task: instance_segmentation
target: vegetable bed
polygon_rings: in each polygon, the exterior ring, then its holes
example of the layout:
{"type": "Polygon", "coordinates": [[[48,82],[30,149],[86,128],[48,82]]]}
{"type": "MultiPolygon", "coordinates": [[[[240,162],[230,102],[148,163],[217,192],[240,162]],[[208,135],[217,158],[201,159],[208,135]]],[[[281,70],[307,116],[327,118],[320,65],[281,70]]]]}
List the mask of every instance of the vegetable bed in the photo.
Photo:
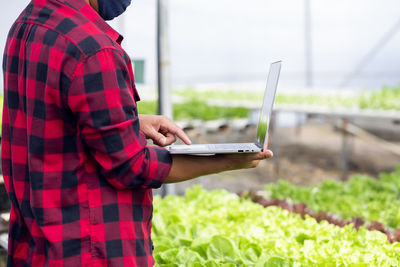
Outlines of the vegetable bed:
{"type": "MultiPolygon", "coordinates": [[[[347,108],[382,110],[400,110],[400,86],[395,87],[384,87],[378,90],[372,91],[362,91],[349,96],[318,94],[313,92],[298,94],[289,94],[281,93],[278,89],[275,102],[281,104],[290,104],[312,106],[319,106],[335,108],[339,107],[342,108],[346,107],[347,108]]],[[[226,101],[235,100],[241,100],[254,101],[259,104],[264,94],[242,91],[226,91],[222,90],[196,91],[190,88],[182,91],[174,91],[174,94],[178,95],[187,99],[191,99],[194,97],[198,100],[202,101],[213,100],[222,100],[226,101]]]]}
{"type": "Polygon", "coordinates": [[[323,221],[319,223],[313,218],[306,216],[304,220],[298,215],[277,207],[271,207],[267,208],[222,190],[206,191],[199,187],[194,187],[186,192],[185,196],[169,196],[163,199],[157,196],[154,200],[153,239],[155,247],[154,255],[156,260],[156,266],[400,266],[400,243],[389,243],[385,234],[377,231],[369,231],[362,226],[358,231],[350,224],[342,228],[323,221]]]}
{"type": "Polygon", "coordinates": [[[304,203],[310,207],[312,211],[316,212],[325,211],[338,215],[344,219],[350,219],[358,217],[371,222],[378,221],[382,223],[386,226],[393,229],[400,228],[400,164],[395,171],[391,173],[381,173],[379,179],[363,175],[357,175],[353,177],[348,181],[344,183],[333,180],[327,180],[314,187],[305,187],[297,186],[281,179],[277,184],[269,184],[264,187],[270,199],[289,200],[296,203],[304,203]]]}

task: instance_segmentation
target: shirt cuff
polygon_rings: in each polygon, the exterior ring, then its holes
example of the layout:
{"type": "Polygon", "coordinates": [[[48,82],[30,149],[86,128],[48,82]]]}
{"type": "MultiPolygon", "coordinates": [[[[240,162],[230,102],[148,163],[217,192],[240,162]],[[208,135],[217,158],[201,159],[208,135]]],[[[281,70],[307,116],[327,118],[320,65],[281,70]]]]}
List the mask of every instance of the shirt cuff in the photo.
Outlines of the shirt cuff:
{"type": "Polygon", "coordinates": [[[169,174],[172,166],[172,155],[164,148],[152,146],[147,147],[150,157],[150,164],[149,169],[148,176],[151,180],[149,187],[156,189],[160,187],[169,174]]]}

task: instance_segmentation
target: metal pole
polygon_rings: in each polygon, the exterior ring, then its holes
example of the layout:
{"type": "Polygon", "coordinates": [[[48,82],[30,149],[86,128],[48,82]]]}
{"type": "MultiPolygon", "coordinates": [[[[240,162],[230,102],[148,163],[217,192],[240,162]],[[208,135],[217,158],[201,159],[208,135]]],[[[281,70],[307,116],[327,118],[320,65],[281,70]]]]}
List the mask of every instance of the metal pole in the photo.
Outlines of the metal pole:
{"type": "Polygon", "coordinates": [[[349,123],[347,118],[342,118],[342,151],[341,155],[342,167],[342,175],[341,177],[342,181],[346,181],[348,177],[349,166],[348,159],[348,154],[349,150],[348,146],[349,142],[348,125],[349,123]]]}
{"type": "MultiPolygon", "coordinates": [[[[157,0],[157,58],[158,88],[158,114],[166,116],[173,119],[171,90],[170,77],[169,43],[168,28],[168,0],[157,0]]],[[[171,184],[167,184],[162,187],[161,195],[165,196],[167,194],[175,194],[175,185],[171,184]]]]}
{"type": "Polygon", "coordinates": [[[171,90],[170,79],[170,70],[169,47],[168,24],[168,0],[158,0],[157,11],[158,20],[157,27],[157,49],[158,71],[158,95],[159,99],[158,104],[158,112],[159,114],[167,116],[172,119],[173,114],[172,111],[171,90]]]}
{"type": "Polygon", "coordinates": [[[313,85],[312,60],[313,62],[312,55],[312,36],[311,31],[312,33],[311,10],[311,0],[304,0],[304,13],[305,21],[304,25],[305,43],[305,60],[306,82],[306,86],[308,87],[312,87],[313,85]]]}

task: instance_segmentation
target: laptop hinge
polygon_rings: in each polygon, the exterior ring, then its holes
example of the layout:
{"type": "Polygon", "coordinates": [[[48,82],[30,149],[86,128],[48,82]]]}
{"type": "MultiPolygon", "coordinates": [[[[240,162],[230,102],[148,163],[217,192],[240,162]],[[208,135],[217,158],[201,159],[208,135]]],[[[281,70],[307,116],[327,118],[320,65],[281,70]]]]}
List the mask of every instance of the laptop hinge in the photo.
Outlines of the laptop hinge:
{"type": "Polygon", "coordinates": [[[263,153],[263,146],[261,144],[257,143],[255,143],[256,146],[260,148],[263,153]]]}

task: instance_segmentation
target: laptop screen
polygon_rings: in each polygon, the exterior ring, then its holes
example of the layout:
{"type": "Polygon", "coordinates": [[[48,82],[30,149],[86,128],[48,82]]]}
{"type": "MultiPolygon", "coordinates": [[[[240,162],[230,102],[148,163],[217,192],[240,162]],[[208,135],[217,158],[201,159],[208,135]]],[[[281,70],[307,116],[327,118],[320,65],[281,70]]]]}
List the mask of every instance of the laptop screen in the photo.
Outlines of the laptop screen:
{"type": "Polygon", "coordinates": [[[256,143],[262,145],[264,148],[270,121],[276,91],[280,72],[281,66],[281,61],[279,61],[271,64],[266,86],[263,103],[261,109],[257,132],[257,138],[256,143]]]}

